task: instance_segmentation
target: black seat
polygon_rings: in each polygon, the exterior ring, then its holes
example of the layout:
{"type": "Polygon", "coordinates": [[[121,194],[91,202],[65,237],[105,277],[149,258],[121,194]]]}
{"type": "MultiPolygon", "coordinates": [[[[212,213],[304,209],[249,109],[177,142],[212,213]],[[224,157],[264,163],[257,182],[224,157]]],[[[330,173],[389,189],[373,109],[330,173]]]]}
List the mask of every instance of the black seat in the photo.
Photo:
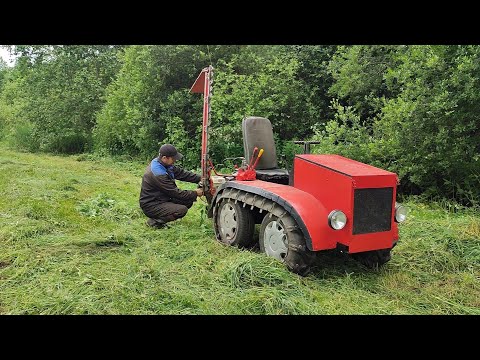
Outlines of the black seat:
{"type": "Polygon", "coordinates": [[[285,169],[278,168],[276,149],[271,122],[268,119],[260,117],[248,117],[242,120],[242,128],[244,148],[244,157],[249,164],[255,147],[258,147],[257,156],[259,150],[263,148],[264,152],[255,169],[257,175],[257,179],[265,181],[289,185],[289,172],[285,169]]]}

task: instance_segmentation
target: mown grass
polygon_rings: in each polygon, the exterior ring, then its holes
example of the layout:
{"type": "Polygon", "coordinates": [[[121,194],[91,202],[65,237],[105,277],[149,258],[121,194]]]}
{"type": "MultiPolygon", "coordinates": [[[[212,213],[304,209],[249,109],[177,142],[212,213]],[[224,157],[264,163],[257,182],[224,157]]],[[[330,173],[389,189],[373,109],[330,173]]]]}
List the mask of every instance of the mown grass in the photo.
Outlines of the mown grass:
{"type": "MultiPolygon", "coordinates": [[[[141,177],[145,164],[92,159],[87,156],[60,157],[16,152],[0,146],[0,314],[480,314],[480,216],[478,212],[409,200],[407,204],[411,210],[410,217],[400,228],[401,241],[393,251],[392,260],[381,270],[367,270],[346,255],[335,253],[321,254],[318,258],[313,273],[305,278],[290,273],[278,262],[254,250],[242,250],[226,246],[215,240],[211,220],[204,217],[204,203],[198,201],[185,217],[168,229],[154,230],[145,226],[145,218],[138,206],[141,177]]],[[[185,188],[193,188],[194,184],[180,184],[185,188]]]]}

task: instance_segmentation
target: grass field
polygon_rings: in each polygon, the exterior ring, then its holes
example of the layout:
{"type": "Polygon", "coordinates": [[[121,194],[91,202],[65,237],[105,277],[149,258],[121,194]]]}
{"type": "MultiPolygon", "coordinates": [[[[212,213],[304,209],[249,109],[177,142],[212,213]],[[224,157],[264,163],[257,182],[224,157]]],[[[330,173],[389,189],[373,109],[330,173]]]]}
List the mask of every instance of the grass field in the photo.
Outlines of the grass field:
{"type": "MultiPolygon", "coordinates": [[[[242,250],[226,246],[215,240],[212,223],[204,214],[205,203],[197,201],[186,217],[173,223],[170,229],[155,230],[146,227],[145,218],[138,206],[141,177],[146,164],[108,160],[95,160],[86,155],[63,157],[16,152],[0,146],[0,314],[480,314],[480,214],[470,209],[459,209],[447,204],[426,204],[411,200],[406,203],[411,210],[408,220],[400,226],[400,242],[392,252],[392,260],[381,270],[367,270],[344,254],[323,254],[318,257],[313,273],[304,279],[287,271],[281,263],[253,250],[242,250]]],[[[194,189],[194,185],[178,183],[184,188],[194,189]]]]}

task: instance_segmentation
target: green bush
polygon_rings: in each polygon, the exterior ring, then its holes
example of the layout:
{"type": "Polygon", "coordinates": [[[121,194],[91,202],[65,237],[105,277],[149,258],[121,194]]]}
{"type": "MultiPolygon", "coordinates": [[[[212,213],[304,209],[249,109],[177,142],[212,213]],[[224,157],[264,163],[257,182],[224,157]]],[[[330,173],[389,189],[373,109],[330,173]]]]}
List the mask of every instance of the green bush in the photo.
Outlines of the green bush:
{"type": "MultiPolygon", "coordinates": [[[[95,114],[103,106],[105,88],[113,78],[117,70],[117,63],[116,59],[118,48],[113,46],[95,45],[90,46],[70,45],[43,46],[16,46],[15,50],[18,56],[17,63],[11,75],[10,88],[5,89],[4,102],[9,104],[14,109],[11,127],[16,128],[15,123],[22,119],[32,125],[33,136],[37,146],[26,146],[38,150],[59,153],[76,153],[88,150],[91,146],[91,132],[95,122],[95,114]]],[[[27,129],[19,128],[15,136],[18,141],[26,134],[27,129]]]]}
{"type": "Polygon", "coordinates": [[[161,144],[167,141],[183,140],[177,146],[188,154],[187,161],[193,160],[194,155],[188,151],[195,146],[184,138],[188,136],[188,140],[193,139],[197,136],[194,132],[201,126],[201,106],[198,98],[188,94],[188,90],[201,69],[194,46],[175,46],[134,46],[127,48],[122,59],[122,67],[116,79],[107,90],[106,104],[97,116],[97,123],[94,133],[94,146],[97,151],[113,154],[121,153],[144,158],[150,158],[156,155],[161,144]],[[191,119],[192,102],[197,102],[196,119],[191,119]]]}
{"type": "Polygon", "coordinates": [[[343,107],[338,101],[335,106],[338,115],[325,127],[317,129],[316,136],[322,140],[322,150],[337,152],[397,173],[401,181],[400,190],[405,193],[422,194],[433,197],[446,197],[471,205],[478,204],[480,197],[480,168],[479,139],[480,123],[477,116],[480,110],[480,46],[399,46],[393,49],[389,46],[386,52],[381,46],[371,47],[356,46],[344,48],[332,61],[338,61],[331,67],[339,74],[335,76],[337,81],[330,91],[342,98],[343,107]],[[377,70],[372,72],[372,64],[383,64],[377,70]]]}
{"type": "Polygon", "coordinates": [[[34,126],[30,123],[25,122],[16,124],[14,128],[10,132],[7,136],[7,140],[10,146],[18,149],[27,151],[34,152],[38,151],[40,147],[40,143],[34,134],[34,126]]]}
{"type": "Polygon", "coordinates": [[[49,141],[47,150],[52,153],[71,154],[77,154],[82,153],[88,150],[90,146],[91,142],[90,136],[84,134],[78,133],[68,133],[56,136],[55,136],[49,141]]]}

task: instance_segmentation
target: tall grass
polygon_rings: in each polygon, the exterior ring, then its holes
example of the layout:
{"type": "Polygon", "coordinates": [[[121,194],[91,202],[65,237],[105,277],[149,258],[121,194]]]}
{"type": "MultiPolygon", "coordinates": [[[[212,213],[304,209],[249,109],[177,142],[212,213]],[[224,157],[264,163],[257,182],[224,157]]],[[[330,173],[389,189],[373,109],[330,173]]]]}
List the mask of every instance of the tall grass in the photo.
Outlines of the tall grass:
{"type": "MultiPolygon", "coordinates": [[[[61,157],[16,152],[1,146],[0,154],[0,314],[480,314],[480,217],[478,212],[466,209],[454,210],[441,204],[426,204],[412,198],[405,201],[411,210],[409,218],[400,228],[401,241],[394,249],[392,259],[385,267],[375,271],[367,270],[344,254],[326,253],[319,255],[312,274],[304,279],[287,271],[281,263],[254,250],[243,250],[223,245],[215,240],[211,219],[205,218],[203,201],[196,202],[185,218],[174,222],[172,228],[157,230],[148,228],[138,205],[141,177],[146,164],[97,158],[82,155],[61,157]]],[[[185,188],[193,189],[193,184],[181,184],[185,188]]]]}

